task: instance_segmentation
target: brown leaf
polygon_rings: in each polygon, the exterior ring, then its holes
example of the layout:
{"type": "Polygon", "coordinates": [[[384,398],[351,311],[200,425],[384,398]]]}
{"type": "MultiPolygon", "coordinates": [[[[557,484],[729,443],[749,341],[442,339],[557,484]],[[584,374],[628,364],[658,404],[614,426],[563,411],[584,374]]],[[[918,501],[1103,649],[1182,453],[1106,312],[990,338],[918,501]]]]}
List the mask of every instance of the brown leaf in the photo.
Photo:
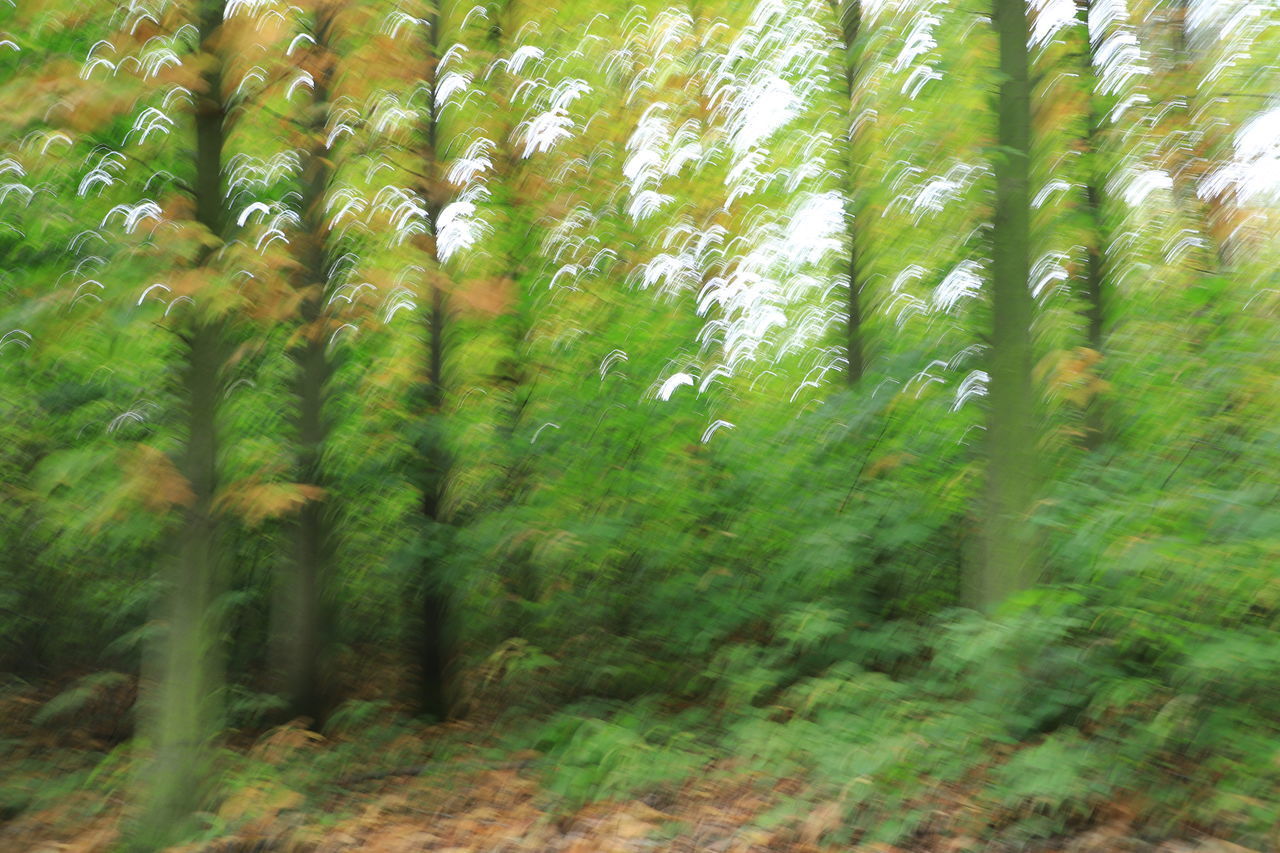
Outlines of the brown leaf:
{"type": "Polygon", "coordinates": [[[195,497],[188,481],[176,467],[168,456],[156,448],[139,444],[130,468],[132,474],[129,485],[129,491],[136,496],[147,509],[154,512],[163,513],[175,506],[190,506],[194,501],[195,497]]]}
{"type": "Polygon", "coordinates": [[[454,290],[452,295],[457,304],[465,310],[488,316],[495,316],[502,313],[511,304],[511,297],[514,287],[514,282],[509,276],[485,279],[472,280],[454,290]]]}
{"type": "Polygon", "coordinates": [[[310,501],[323,499],[326,491],[314,485],[291,483],[246,483],[228,488],[219,498],[218,507],[222,510],[239,516],[251,526],[255,526],[265,520],[280,517],[295,511],[310,501]]]}

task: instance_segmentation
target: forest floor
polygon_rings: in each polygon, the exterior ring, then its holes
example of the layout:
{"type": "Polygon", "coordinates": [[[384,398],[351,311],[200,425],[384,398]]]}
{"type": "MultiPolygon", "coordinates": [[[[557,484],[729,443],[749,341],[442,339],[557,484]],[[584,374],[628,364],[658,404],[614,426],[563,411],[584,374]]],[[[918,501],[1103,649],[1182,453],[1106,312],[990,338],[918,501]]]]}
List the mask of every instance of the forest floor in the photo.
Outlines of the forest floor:
{"type": "MultiPolygon", "coordinates": [[[[862,841],[849,827],[849,811],[839,800],[824,799],[803,779],[760,772],[727,755],[686,776],[681,783],[641,793],[568,797],[551,782],[556,771],[536,749],[511,749],[510,721],[499,717],[428,725],[391,713],[386,705],[371,705],[341,733],[321,735],[294,724],[233,736],[221,754],[223,800],[215,813],[205,816],[207,831],[199,842],[173,849],[187,853],[337,853],[360,850],[373,853],[551,851],[563,853],[630,853],[634,851],[715,851],[721,853],[858,851],[864,853],[1249,853],[1250,849],[1209,837],[1166,840],[1142,838],[1137,806],[1122,803],[1098,811],[1062,838],[1019,845],[982,841],[985,819],[963,788],[936,791],[936,820],[898,845],[862,841]]],[[[86,698],[61,725],[40,724],[50,698],[35,691],[10,691],[0,703],[0,850],[4,853],[107,853],[126,839],[125,792],[133,774],[128,742],[122,739],[131,684],[86,698]]]]}

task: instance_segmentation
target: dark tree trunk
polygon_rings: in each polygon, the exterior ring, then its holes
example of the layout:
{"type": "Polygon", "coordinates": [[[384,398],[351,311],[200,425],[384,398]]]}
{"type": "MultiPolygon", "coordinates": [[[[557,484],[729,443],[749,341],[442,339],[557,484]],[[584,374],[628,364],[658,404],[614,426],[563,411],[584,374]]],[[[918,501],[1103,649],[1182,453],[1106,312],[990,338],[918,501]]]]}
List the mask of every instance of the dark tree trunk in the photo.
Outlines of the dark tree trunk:
{"type": "Polygon", "coordinates": [[[423,555],[419,573],[419,595],[420,643],[418,656],[420,671],[419,710],[440,720],[448,717],[452,703],[449,673],[451,657],[449,591],[442,577],[442,563],[448,531],[443,499],[451,464],[442,424],[445,395],[445,362],[449,312],[448,299],[438,279],[445,274],[437,243],[437,228],[443,205],[444,180],[437,161],[439,128],[436,107],[437,64],[440,58],[440,25],[442,16],[438,7],[428,15],[425,50],[428,66],[426,76],[430,101],[424,125],[428,212],[431,228],[430,250],[434,268],[426,285],[429,301],[425,322],[428,341],[428,360],[421,397],[423,408],[417,443],[418,486],[422,492],[423,555]]]}
{"type": "MultiPolygon", "coordinates": [[[[1089,30],[1089,16],[1092,0],[1076,0],[1077,18],[1082,24],[1086,46],[1084,66],[1080,73],[1087,100],[1085,136],[1083,141],[1088,170],[1085,179],[1085,210],[1089,224],[1086,261],[1082,292],[1087,346],[1097,354],[1099,360],[1095,369],[1100,373],[1105,365],[1107,324],[1106,256],[1112,241],[1103,210],[1103,188],[1105,184],[1105,171],[1099,161],[1100,138],[1103,119],[1098,105],[1099,89],[1095,76],[1095,45],[1089,30]]],[[[1085,445],[1089,450],[1097,450],[1108,438],[1105,397],[1097,390],[1087,400],[1084,413],[1085,445]]]]}
{"type": "Polygon", "coordinates": [[[305,717],[318,725],[323,721],[332,697],[322,662],[329,629],[327,607],[332,545],[335,535],[333,510],[325,493],[330,483],[324,456],[331,429],[325,414],[333,368],[327,349],[326,305],[329,293],[330,249],[325,206],[332,175],[324,142],[332,67],[330,52],[332,12],[322,8],[315,21],[313,50],[321,65],[314,77],[310,146],[304,161],[301,192],[302,232],[298,237],[299,272],[296,285],[304,295],[300,304],[301,341],[289,351],[294,369],[292,380],[295,409],[297,483],[313,492],[291,523],[292,552],[277,582],[273,639],[274,669],[290,717],[305,717]]]}
{"type": "Polygon", "coordinates": [[[449,591],[443,582],[440,562],[446,550],[443,546],[449,532],[444,512],[444,497],[451,461],[444,437],[442,407],[444,399],[443,369],[448,301],[439,286],[431,285],[431,304],[427,318],[429,341],[427,380],[425,391],[425,424],[418,447],[418,460],[425,536],[430,540],[426,544],[421,572],[421,596],[420,703],[422,713],[445,720],[452,704],[449,687],[450,646],[448,624],[450,618],[449,591]]]}
{"type": "Polygon", "coordinates": [[[858,199],[859,192],[854,108],[861,63],[861,51],[859,41],[861,25],[861,0],[844,0],[833,5],[839,18],[846,51],[845,64],[845,100],[850,112],[849,119],[847,180],[845,213],[849,284],[846,309],[847,313],[845,352],[847,363],[846,377],[849,385],[857,385],[865,374],[865,355],[862,264],[859,252],[860,217],[858,199]]]}

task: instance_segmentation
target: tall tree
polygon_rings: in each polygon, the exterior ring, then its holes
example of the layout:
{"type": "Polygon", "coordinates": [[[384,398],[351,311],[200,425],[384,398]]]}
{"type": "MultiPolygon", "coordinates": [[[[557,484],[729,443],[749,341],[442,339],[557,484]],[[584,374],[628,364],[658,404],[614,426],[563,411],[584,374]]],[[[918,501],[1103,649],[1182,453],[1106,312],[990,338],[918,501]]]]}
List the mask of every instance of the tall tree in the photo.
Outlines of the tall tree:
{"type": "Polygon", "coordinates": [[[450,707],[448,670],[450,654],[449,629],[449,592],[442,578],[443,538],[449,533],[444,500],[452,461],[444,431],[446,337],[449,332],[449,299],[445,283],[447,259],[441,253],[441,218],[447,202],[447,183],[440,161],[444,133],[440,119],[444,98],[440,88],[441,30],[446,11],[442,5],[432,5],[425,16],[423,81],[426,104],[422,112],[424,194],[430,231],[425,240],[431,263],[424,282],[427,359],[419,392],[417,434],[415,444],[417,470],[415,480],[421,495],[421,511],[426,540],[422,548],[422,564],[419,572],[421,635],[419,654],[421,711],[439,718],[447,717],[450,707]]]}
{"type": "MultiPolygon", "coordinates": [[[[1101,61],[1097,54],[1101,32],[1096,39],[1090,31],[1090,18],[1093,0],[1076,0],[1076,15],[1086,47],[1079,72],[1085,100],[1083,137],[1081,141],[1085,162],[1084,211],[1086,218],[1086,259],[1080,296],[1084,304],[1087,346],[1100,360],[1105,357],[1108,321],[1106,283],[1106,256],[1112,241],[1104,210],[1104,202],[1106,171],[1102,163],[1101,139],[1104,114],[1101,103],[1102,96],[1095,71],[1101,61]]],[[[1094,450],[1103,443],[1107,435],[1103,398],[1096,387],[1085,403],[1085,445],[1094,450]]]]}
{"type": "MultiPolygon", "coordinates": [[[[504,225],[507,250],[502,261],[506,271],[501,282],[509,288],[511,307],[502,317],[510,350],[499,366],[499,380],[504,387],[504,407],[497,432],[509,446],[514,440],[531,393],[532,374],[527,363],[527,339],[531,326],[531,308],[527,281],[542,229],[537,226],[534,215],[536,209],[528,189],[536,177],[526,168],[517,144],[520,114],[516,105],[516,92],[521,78],[513,69],[513,58],[521,47],[518,38],[521,10],[516,0],[501,0],[494,8],[495,23],[490,30],[490,45],[494,58],[485,76],[495,75],[500,65],[505,71],[506,84],[500,91],[502,125],[497,136],[495,163],[501,171],[496,175],[505,198],[504,225]]],[[[511,500],[520,489],[526,466],[521,452],[511,462],[503,492],[506,500],[511,500]]]]}
{"type": "Polygon", "coordinates": [[[853,385],[860,383],[865,371],[863,271],[860,256],[861,215],[859,211],[857,132],[858,118],[856,114],[861,66],[861,45],[862,9],[861,0],[830,0],[839,22],[845,51],[844,64],[844,98],[850,112],[847,141],[849,149],[846,169],[845,204],[846,238],[848,246],[847,273],[849,279],[845,350],[848,384],[853,385]]]}
{"type": "Polygon", "coordinates": [[[985,498],[980,562],[971,580],[971,595],[979,606],[990,607],[1035,581],[1035,561],[1032,532],[1028,518],[1036,493],[1036,448],[1037,440],[1035,390],[1032,377],[1034,301],[1029,283],[1032,246],[1030,193],[1032,128],[1029,32],[1025,0],[995,0],[993,11],[998,45],[997,136],[991,163],[996,180],[992,234],[992,274],[989,388],[985,498]]]}
{"type": "Polygon", "coordinates": [[[328,629],[326,614],[335,531],[335,513],[328,496],[330,481],[326,458],[331,428],[326,410],[334,368],[328,349],[331,326],[326,308],[332,294],[330,278],[335,260],[327,208],[333,172],[328,132],[331,91],[337,58],[332,46],[341,9],[339,2],[319,0],[311,14],[310,43],[302,64],[310,78],[312,92],[304,132],[307,138],[301,162],[299,202],[301,227],[295,238],[295,289],[300,298],[297,337],[291,348],[296,479],[305,501],[290,522],[292,552],[279,575],[273,609],[274,668],[290,714],[321,721],[329,698],[322,660],[328,629]]]}
{"type": "Polygon", "coordinates": [[[1167,62],[1160,80],[1165,109],[1166,151],[1175,200],[1184,218],[1200,242],[1198,256],[1192,257],[1203,273],[1217,275],[1228,266],[1228,247],[1224,234],[1229,215],[1218,194],[1210,194],[1202,201],[1200,197],[1200,181],[1207,169],[1210,138],[1215,123],[1207,120],[1206,112],[1210,104],[1203,90],[1204,77],[1199,55],[1197,34],[1192,32],[1189,21],[1192,5],[1190,0],[1166,0],[1162,5],[1161,19],[1164,24],[1167,62]]]}
{"type": "MultiPolygon", "coordinates": [[[[535,292],[531,284],[544,229],[538,221],[537,189],[547,186],[523,156],[518,143],[522,124],[529,119],[518,107],[517,94],[526,73],[528,48],[519,43],[526,9],[516,0],[500,0],[493,8],[489,42],[492,58],[485,77],[505,81],[496,85],[495,97],[500,103],[494,146],[495,190],[502,203],[499,244],[501,251],[498,285],[507,304],[496,320],[503,332],[503,351],[495,366],[496,382],[502,400],[495,431],[503,456],[503,476],[494,493],[494,509],[514,507],[520,502],[532,471],[532,450],[522,433],[537,374],[531,365],[530,336],[533,331],[535,292]]],[[[540,586],[528,546],[522,542],[503,549],[501,576],[506,602],[501,632],[520,637],[527,627],[525,612],[540,597],[540,586]]],[[[521,528],[513,522],[506,538],[511,543],[519,542],[521,528]]]]}
{"type": "MultiPolygon", "coordinates": [[[[180,837],[207,796],[212,776],[210,742],[222,725],[222,685],[224,678],[216,601],[223,586],[227,560],[220,513],[215,503],[219,481],[219,409],[226,387],[227,363],[231,350],[228,321],[206,294],[213,289],[206,280],[197,295],[203,299],[179,320],[180,363],[176,371],[176,392],[186,431],[173,463],[187,490],[180,519],[171,533],[172,558],[164,574],[164,628],[153,654],[152,701],[142,728],[153,754],[143,769],[144,803],[136,835],[138,847],[159,847],[180,837]]],[[[217,277],[216,253],[228,236],[229,219],[224,184],[224,152],[229,103],[225,94],[226,42],[223,37],[224,7],[222,0],[200,0],[196,9],[200,66],[198,90],[194,92],[194,218],[209,238],[193,260],[190,274],[198,280],[217,277]]]]}

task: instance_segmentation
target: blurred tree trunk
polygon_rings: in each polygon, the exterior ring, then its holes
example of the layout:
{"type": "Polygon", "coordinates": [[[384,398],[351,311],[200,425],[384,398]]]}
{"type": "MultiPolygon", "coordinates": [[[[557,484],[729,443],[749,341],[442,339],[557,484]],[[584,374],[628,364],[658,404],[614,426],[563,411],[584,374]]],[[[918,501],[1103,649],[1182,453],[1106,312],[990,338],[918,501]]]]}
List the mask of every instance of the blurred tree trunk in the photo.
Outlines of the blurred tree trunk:
{"type": "Polygon", "coordinates": [[[862,20],[861,0],[832,0],[834,10],[838,18],[845,47],[844,90],[845,102],[849,112],[849,121],[845,197],[846,238],[848,247],[847,270],[849,281],[846,310],[847,314],[845,352],[847,363],[846,377],[849,385],[858,385],[865,372],[864,309],[862,292],[863,282],[859,232],[861,225],[858,197],[859,193],[856,137],[857,116],[855,112],[861,63],[861,46],[859,42],[862,20]]]}
{"type": "MultiPolygon", "coordinates": [[[[497,146],[499,173],[494,176],[506,198],[506,215],[503,225],[507,234],[517,237],[505,260],[510,297],[510,309],[497,319],[504,327],[509,351],[498,364],[498,378],[503,400],[496,431],[502,443],[505,456],[505,476],[493,502],[497,509],[518,505],[524,494],[534,465],[530,444],[518,439],[537,373],[529,368],[529,335],[532,329],[533,301],[527,281],[541,234],[533,213],[537,209],[533,193],[526,189],[531,179],[515,142],[521,117],[516,107],[516,85],[511,80],[502,92],[500,109],[506,112],[497,146]]],[[[501,573],[505,599],[501,620],[503,634],[519,637],[527,631],[530,606],[542,597],[542,585],[528,544],[510,545],[503,552],[501,573]]],[[[514,34],[520,31],[517,0],[502,2],[497,23],[490,29],[490,46],[495,62],[506,50],[508,58],[519,46],[514,34]]],[[[509,535],[512,542],[519,538],[513,528],[509,535]]]]}
{"type": "Polygon", "coordinates": [[[1010,595],[1035,583],[1036,577],[1032,531],[1028,518],[1036,493],[1036,410],[1032,377],[1034,303],[1029,284],[1031,247],[1030,184],[1031,132],[1032,125],[1027,10],[1024,0],[994,0],[994,20],[998,41],[997,146],[991,159],[996,182],[993,229],[989,399],[987,423],[987,463],[981,557],[971,580],[971,595],[978,606],[993,607],[1010,595]]]}
{"type": "MultiPolygon", "coordinates": [[[[445,442],[443,415],[444,392],[443,365],[448,306],[444,291],[436,283],[429,285],[430,301],[426,319],[429,338],[429,358],[426,382],[422,390],[423,420],[417,442],[419,488],[426,541],[419,580],[421,585],[420,710],[441,720],[447,717],[452,703],[449,688],[450,637],[448,621],[450,617],[449,591],[443,579],[441,562],[447,550],[444,546],[449,531],[444,509],[444,495],[452,460],[445,442]]],[[[434,210],[431,221],[436,222],[434,210]]]]}
{"type": "Polygon", "coordinates": [[[333,172],[325,139],[334,59],[330,51],[336,9],[331,5],[321,5],[316,11],[313,28],[313,92],[309,125],[310,145],[303,160],[301,194],[301,232],[297,238],[299,268],[295,285],[303,295],[300,307],[301,340],[288,352],[295,368],[292,379],[295,411],[297,482],[310,492],[291,525],[292,553],[277,580],[272,641],[275,674],[290,717],[306,717],[316,724],[322,723],[330,697],[322,660],[329,626],[326,616],[334,517],[324,493],[329,483],[324,458],[331,428],[325,414],[333,369],[326,345],[329,332],[325,309],[329,293],[330,246],[325,206],[333,172]]]}
{"type": "MultiPolygon", "coordinates": [[[[141,768],[142,807],[134,843],[140,849],[156,849],[178,840],[190,829],[192,815],[204,805],[211,784],[211,742],[222,725],[223,664],[216,602],[224,582],[224,543],[215,498],[218,485],[218,409],[225,390],[225,370],[230,351],[226,321],[197,313],[181,334],[184,361],[178,373],[178,398],[187,431],[175,462],[191,493],[172,537],[173,560],[164,574],[164,630],[149,654],[148,714],[141,727],[152,754],[141,768]]],[[[199,7],[200,50],[210,58],[202,73],[203,87],[195,106],[195,218],[217,238],[224,238],[227,218],[223,176],[226,107],[223,99],[222,56],[214,45],[223,21],[222,0],[203,0],[199,7]]],[[[208,248],[197,258],[197,267],[210,267],[215,248],[208,248]]]]}
{"type": "Polygon", "coordinates": [[[445,179],[439,164],[439,106],[437,102],[438,63],[441,57],[439,32],[443,18],[441,6],[433,6],[428,14],[424,48],[426,64],[425,79],[430,102],[424,118],[426,194],[430,231],[428,241],[432,264],[425,285],[428,300],[425,320],[428,348],[425,380],[420,391],[421,418],[415,442],[424,536],[420,573],[420,643],[418,660],[420,669],[420,711],[442,720],[448,715],[451,703],[449,687],[449,592],[443,580],[441,562],[446,551],[443,541],[448,532],[443,498],[452,462],[443,430],[443,407],[445,399],[444,367],[449,313],[448,297],[442,286],[445,272],[438,245],[438,226],[444,203],[445,179]]]}
{"type": "Polygon", "coordinates": [[[1196,258],[1201,273],[1218,276],[1228,266],[1229,248],[1227,244],[1230,215],[1220,196],[1212,193],[1202,201],[1199,194],[1199,182],[1209,168],[1209,149],[1213,146],[1207,136],[1215,126],[1201,114],[1207,106],[1200,94],[1202,79],[1199,56],[1188,26],[1189,0],[1169,0],[1164,18],[1168,33],[1168,48],[1171,60],[1165,67],[1165,98],[1172,109],[1166,114],[1173,124],[1166,137],[1168,164],[1175,199],[1189,225],[1203,242],[1196,258]]]}
{"type": "MultiPolygon", "coordinates": [[[[1082,297],[1085,305],[1086,337],[1087,346],[1097,354],[1099,362],[1095,369],[1099,373],[1105,364],[1107,324],[1106,256],[1112,242],[1103,207],[1106,171],[1101,162],[1100,142],[1104,118],[1099,100],[1101,96],[1095,70],[1097,64],[1096,45],[1089,28],[1089,17],[1093,0],[1076,0],[1077,19],[1081,24],[1086,47],[1081,75],[1081,83],[1086,100],[1083,152],[1086,163],[1084,211],[1088,219],[1088,232],[1082,297]]],[[[1094,451],[1106,441],[1108,434],[1104,392],[1098,388],[1086,401],[1084,414],[1085,446],[1094,451]]]]}

